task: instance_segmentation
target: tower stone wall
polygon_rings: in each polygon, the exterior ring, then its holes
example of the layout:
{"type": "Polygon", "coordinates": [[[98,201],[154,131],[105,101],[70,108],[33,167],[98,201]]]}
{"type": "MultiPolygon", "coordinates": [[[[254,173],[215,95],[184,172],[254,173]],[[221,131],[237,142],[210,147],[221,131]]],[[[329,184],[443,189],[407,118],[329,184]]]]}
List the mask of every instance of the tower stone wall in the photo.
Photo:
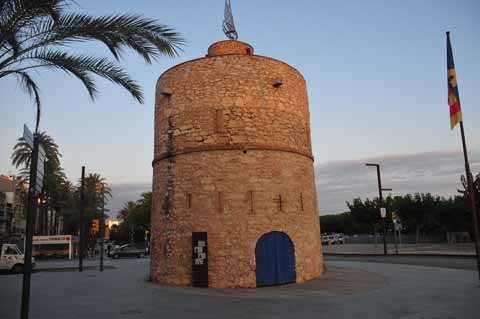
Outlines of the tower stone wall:
{"type": "Polygon", "coordinates": [[[152,227],[151,234],[151,279],[156,282],[178,285],[190,285],[192,280],[192,261],[191,242],[192,232],[208,232],[209,287],[256,287],[255,247],[258,240],[263,234],[273,231],[285,232],[294,244],[296,281],[301,282],[317,277],[323,272],[319,223],[311,148],[307,90],[304,78],[296,69],[278,60],[253,54],[253,48],[248,44],[231,40],[214,43],[209,49],[206,57],[175,66],[161,75],[157,83],[155,109],[155,132],[152,227]]]}

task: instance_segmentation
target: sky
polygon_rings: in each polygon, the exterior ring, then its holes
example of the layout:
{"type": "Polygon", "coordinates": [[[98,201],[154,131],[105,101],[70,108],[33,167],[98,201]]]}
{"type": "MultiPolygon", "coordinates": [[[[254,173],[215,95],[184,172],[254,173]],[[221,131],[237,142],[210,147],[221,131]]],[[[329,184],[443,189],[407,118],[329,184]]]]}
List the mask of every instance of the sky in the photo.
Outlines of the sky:
{"type": "MultiPolygon", "coordinates": [[[[346,211],[345,202],[357,197],[372,197],[376,195],[375,171],[364,166],[364,162],[374,160],[381,162],[385,185],[393,186],[393,195],[429,191],[447,196],[456,194],[463,166],[459,130],[450,131],[447,98],[445,31],[450,30],[467,139],[472,159],[479,160],[480,142],[480,92],[477,87],[480,82],[480,0],[446,1],[441,0],[423,1],[345,1],[311,1],[232,0],[233,13],[240,40],[253,45],[256,54],[273,57],[296,67],[306,78],[309,97],[312,139],[320,212],[334,213],[346,211]]],[[[225,38],[221,28],[224,0],[104,1],[76,0],[68,10],[98,15],[117,13],[138,13],[173,27],[186,38],[187,44],[178,58],[162,58],[150,65],[134,54],[125,51],[121,64],[144,89],[145,103],[141,106],[124,90],[104,80],[99,80],[100,95],[95,101],[91,100],[80,82],[62,72],[44,72],[34,75],[39,82],[44,106],[41,130],[47,131],[59,144],[62,155],[62,164],[68,177],[77,181],[83,164],[88,172],[98,172],[111,183],[115,197],[109,205],[114,213],[127,200],[134,200],[152,184],[154,89],[159,75],[170,67],[182,62],[204,56],[209,45],[225,38]]],[[[22,92],[14,77],[0,78],[0,174],[15,173],[10,163],[11,151],[25,123],[33,129],[35,112],[32,101],[22,92]]],[[[108,56],[108,51],[101,45],[85,43],[69,48],[77,52],[108,56]]],[[[472,165],[475,174],[480,167],[472,165]]]]}

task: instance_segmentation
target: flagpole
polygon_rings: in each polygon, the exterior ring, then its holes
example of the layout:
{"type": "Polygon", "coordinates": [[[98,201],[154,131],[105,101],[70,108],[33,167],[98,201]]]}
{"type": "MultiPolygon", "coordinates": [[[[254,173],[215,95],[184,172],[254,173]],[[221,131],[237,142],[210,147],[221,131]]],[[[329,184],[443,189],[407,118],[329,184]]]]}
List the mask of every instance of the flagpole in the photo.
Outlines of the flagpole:
{"type": "Polygon", "coordinates": [[[479,278],[479,285],[480,283],[480,243],[479,239],[478,218],[477,213],[475,196],[475,192],[472,173],[471,173],[469,164],[464,131],[463,121],[460,121],[460,125],[462,141],[466,172],[468,187],[468,194],[470,201],[472,212],[472,219],[474,231],[475,241],[474,239],[475,245],[477,263],[477,267],[479,278]]]}

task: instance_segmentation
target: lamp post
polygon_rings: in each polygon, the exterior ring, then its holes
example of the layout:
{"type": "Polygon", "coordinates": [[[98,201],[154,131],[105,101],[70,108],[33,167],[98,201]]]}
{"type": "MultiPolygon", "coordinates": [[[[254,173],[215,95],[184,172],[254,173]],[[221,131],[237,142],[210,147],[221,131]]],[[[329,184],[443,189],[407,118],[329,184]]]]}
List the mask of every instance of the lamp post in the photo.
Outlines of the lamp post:
{"type": "MultiPolygon", "coordinates": [[[[381,207],[383,207],[383,198],[382,191],[392,191],[392,189],[388,188],[382,188],[381,179],[380,168],[380,164],[372,163],[367,163],[366,166],[369,166],[376,167],[377,173],[378,184],[379,196],[379,202],[381,207]]],[[[385,255],[387,255],[386,233],[386,225],[385,221],[386,219],[386,215],[382,216],[383,232],[384,256],[385,255]]]]}

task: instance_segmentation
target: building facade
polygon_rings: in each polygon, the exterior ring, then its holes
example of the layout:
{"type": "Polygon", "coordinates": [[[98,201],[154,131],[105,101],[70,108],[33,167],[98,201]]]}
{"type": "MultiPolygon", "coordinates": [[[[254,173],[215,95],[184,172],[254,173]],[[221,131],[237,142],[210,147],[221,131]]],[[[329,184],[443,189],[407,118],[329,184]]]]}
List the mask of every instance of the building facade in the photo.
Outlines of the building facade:
{"type": "Polygon", "coordinates": [[[0,175],[0,240],[4,242],[18,242],[24,238],[26,226],[25,216],[26,198],[27,194],[26,185],[21,179],[11,176],[0,175]]]}
{"type": "Polygon", "coordinates": [[[285,63],[268,57],[254,55],[253,47],[240,41],[228,40],[215,43],[209,47],[207,56],[175,66],[161,75],[157,83],[155,109],[155,142],[153,168],[153,200],[151,242],[151,279],[156,282],[177,285],[192,285],[194,264],[208,261],[208,286],[213,287],[249,287],[305,281],[320,276],[323,271],[323,263],[310,136],[310,124],[307,91],[304,78],[297,70],[285,63]],[[208,248],[192,247],[192,235],[198,232],[208,235],[208,248]]]}

